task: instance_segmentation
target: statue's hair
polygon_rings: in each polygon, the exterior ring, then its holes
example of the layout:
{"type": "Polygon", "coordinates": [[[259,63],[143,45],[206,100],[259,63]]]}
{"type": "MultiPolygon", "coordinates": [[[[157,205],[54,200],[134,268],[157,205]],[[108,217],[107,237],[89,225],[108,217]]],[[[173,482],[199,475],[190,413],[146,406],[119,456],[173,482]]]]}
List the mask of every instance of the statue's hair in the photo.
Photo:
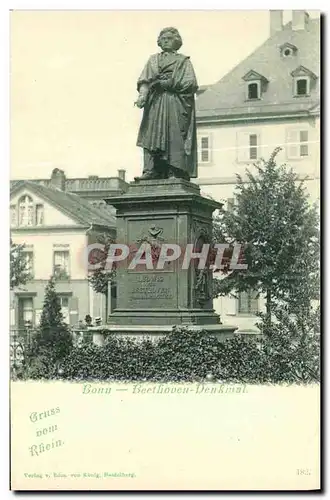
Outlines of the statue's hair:
{"type": "Polygon", "coordinates": [[[164,34],[168,32],[172,33],[174,35],[175,45],[175,50],[177,50],[181,48],[183,42],[178,30],[176,28],[172,27],[167,27],[163,29],[162,29],[158,37],[157,42],[158,46],[160,46],[161,39],[164,34]]]}

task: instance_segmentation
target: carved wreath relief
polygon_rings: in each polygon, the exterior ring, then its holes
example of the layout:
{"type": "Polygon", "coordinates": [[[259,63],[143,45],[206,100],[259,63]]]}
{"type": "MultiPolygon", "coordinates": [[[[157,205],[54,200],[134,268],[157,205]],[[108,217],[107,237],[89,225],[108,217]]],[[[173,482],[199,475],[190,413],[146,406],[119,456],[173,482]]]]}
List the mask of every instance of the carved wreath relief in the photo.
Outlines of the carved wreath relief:
{"type": "Polygon", "coordinates": [[[147,232],[142,234],[136,241],[139,244],[146,243],[150,245],[151,249],[151,255],[153,264],[157,262],[159,258],[161,250],[161,244],[165,241],[162,236],[164,229],[153,224],[148,230],[147,232]]]}

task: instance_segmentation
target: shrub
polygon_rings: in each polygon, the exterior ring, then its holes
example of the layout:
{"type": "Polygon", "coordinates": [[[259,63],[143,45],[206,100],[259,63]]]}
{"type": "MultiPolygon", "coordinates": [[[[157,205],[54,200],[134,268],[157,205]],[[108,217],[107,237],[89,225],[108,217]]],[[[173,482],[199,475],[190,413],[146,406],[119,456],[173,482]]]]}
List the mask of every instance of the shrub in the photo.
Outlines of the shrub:
{"type": "Polygon", "coordinates": [[[23,364],[19,379],[20,378],[41,380],[39,379],[52,379],[56,377],[56,373],[57,365],[50,361],[49,354],[46,352],[39,351],[37,355],[32,352],[29,353],[28,356],[23,364]]]}
{"type": "Polygon", "coordinates": [[[316,382],[320,380],[320,336],[319,309],[308,308],[296,315],[290,314],[288,308],[281,304],[274,307],[275,318],[270,324],[265,316],[261,315],[262,322],[259,325],[264,334],[261,342],[262,353],[264,360],[264,374],[274,382],[284,381],[289,382],[316,382]]]}
{"type": "MultiPolygon", "coordinates": [[[[288,383],[317,382],[320,376],[319,365],[319,347],[316,339],[309,339],[292,341],[289,337],[274,330],[271,335],[265,336],[260,340],[245,339],[239,336],[222,342],[204,331],[194,332],[188,329],[177,327],[169,334],[153,342],[147,338],[141,341],[130,338],[125,338],[110,334],[104,346],[97,346],[93,344],[83,344],[79,347],[73,347],[69,353],[56,368],[52,367],[48,378],[59,378],[69,380],[99,380],[168,382],[183,381],[189,382],[205,380],[209,374],[214,381],[244,383],[288,383]]],[[[33,374],[39,373],[43,377],[43,364],[33,367],[33,374]]]]}
{"type": "Polygon", "coordinates": [[[45,292],[45,298],[39,328],[33,333],[30,344],[25,348],[24,378],[55,378],[60,362],[69,355],[73,345],[71,332],[68,326],[63,320],[60,302],[58,295],[55,290],[55,282],[53,277],[48,282],[45,292]]]}

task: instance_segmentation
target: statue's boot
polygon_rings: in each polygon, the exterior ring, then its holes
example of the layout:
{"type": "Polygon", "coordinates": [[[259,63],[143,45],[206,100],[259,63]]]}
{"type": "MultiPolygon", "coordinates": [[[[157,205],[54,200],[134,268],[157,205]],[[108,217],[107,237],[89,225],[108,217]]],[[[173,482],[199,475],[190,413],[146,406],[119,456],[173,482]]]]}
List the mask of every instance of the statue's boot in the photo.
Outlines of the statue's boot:
{"type": "Polygon", "coordinates": [[[135,181],[145,180],[149,180],[156,179],[159,177],[155,175],[155,173],[146,171],[148,172],[144,172],[140,177],[135,177],[135,181]]]}
{"type": "Polygon", "coordinates": [[[168,171],[168,178],[171,179],[177,179],[177,178],[181,179],[190,180],[189,175],[185,172],[176,168],[170,167],[168,171]]]}

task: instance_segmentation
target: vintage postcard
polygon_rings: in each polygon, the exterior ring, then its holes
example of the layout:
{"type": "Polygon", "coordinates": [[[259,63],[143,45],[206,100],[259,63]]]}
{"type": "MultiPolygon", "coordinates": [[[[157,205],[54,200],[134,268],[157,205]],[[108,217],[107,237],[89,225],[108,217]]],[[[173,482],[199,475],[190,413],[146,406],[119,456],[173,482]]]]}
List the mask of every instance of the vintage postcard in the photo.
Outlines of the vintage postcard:
{"type": "Polygon", "coordinates": [[[11,490],[194,491],[316,491],[321,489],[320,436],[320,25],[320,12],[299,10],[128,11],[102,10],[13,10],[10,15],[10,73],[11,153],[10,206],[10,332],[11,490]]]}

